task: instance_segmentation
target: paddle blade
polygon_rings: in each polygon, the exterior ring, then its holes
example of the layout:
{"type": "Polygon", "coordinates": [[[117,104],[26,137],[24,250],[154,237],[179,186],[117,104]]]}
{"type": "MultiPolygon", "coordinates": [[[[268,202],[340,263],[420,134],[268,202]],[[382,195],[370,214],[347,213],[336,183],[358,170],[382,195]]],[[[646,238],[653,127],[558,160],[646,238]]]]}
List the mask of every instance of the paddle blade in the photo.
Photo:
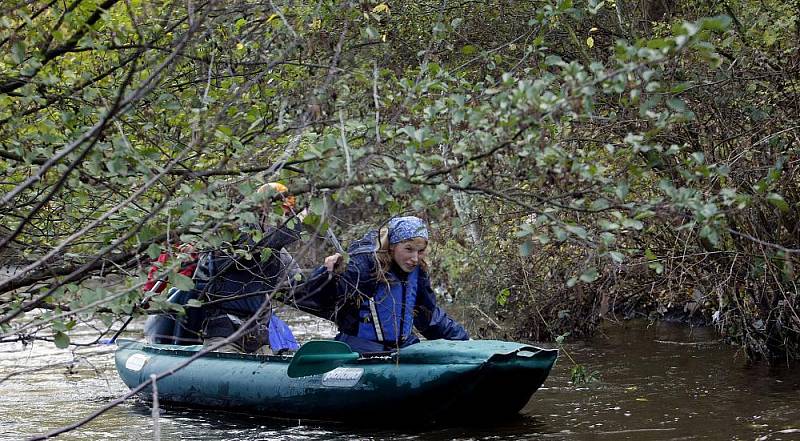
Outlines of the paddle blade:
{"type": "Polygon", "coordinates": [[[295,353],[287,369],[287,373],[290,378],[295,378],[325,373],[332,370],[349,361],[356,360],[361,356],[357,353],[352,351],[348,345],[342,342],[329,340],[314,340],[306,343],[295,353]]]}

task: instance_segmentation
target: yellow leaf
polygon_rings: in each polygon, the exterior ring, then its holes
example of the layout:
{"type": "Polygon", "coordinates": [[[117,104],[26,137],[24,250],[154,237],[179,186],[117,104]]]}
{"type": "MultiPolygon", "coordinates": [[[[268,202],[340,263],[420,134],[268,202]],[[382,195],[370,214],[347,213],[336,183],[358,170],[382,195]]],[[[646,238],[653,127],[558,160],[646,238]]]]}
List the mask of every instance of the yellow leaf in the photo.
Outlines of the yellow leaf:
{"type": "Polygon", "coordinates": [[[596,27],[592,27],[589,31],[590,33],[593,32],[598,31],[598,28],[596,27]]]}
{"type": "Polygon", "coordinates": [[[387,4],[383,3],[380,4],[374,7],[372,11],[375,13],[381,13],[383,12],[390,13],[390,9],[387,4]]]}
{"type": "Polygon", "coordinates": [[[273,14],[268,18],[267,22],[271,22],[271,21],[279,16],[278,14],[273,14]]]}
{"type": "Polygon", "coordinates": [[[386,34],[383,34],[382,37],[382,42],[386,42],[386,38],[387,38],[386,34]]]}
{"type": "Polygon", "coordinates": [[[589,48],[592,48],[594,45],[594,40],[591,36],[586,39],[586,43],[589,48]]]}

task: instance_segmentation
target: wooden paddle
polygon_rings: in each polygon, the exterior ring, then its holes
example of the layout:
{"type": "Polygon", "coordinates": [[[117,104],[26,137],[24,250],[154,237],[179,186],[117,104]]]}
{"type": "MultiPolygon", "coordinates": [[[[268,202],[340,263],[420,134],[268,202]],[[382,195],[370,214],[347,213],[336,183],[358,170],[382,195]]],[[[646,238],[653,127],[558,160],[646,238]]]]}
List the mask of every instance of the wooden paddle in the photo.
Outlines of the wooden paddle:
{"type": "Polygon", "coordinates": [[[295,353],[287,369],[287,373],[290,378],[294,378],[322,374],[332,370],[349,361],[357,360],[361,356],[357,352],[353,352],[347,344],[342,342],[331,340],[314,340],[306,343],[295,353]]]}

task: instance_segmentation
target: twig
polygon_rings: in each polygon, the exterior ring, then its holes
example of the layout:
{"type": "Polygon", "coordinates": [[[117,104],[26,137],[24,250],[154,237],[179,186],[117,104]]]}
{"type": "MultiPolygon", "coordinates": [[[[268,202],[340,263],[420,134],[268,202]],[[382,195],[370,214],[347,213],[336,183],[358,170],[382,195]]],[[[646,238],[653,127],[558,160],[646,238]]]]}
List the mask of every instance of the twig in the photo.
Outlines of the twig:
{"type": "Polygon", "coordinates": [[[348,181],[352,176],[352,167],[350,154],[347,140],[344,119],[342,109],[339,112],[342,144],[344,151],[346,163],[347,177],[348,181]]]}
{"type": "Polygon", "coordinates": [[[477,311],[482,315],[494,326],[499,330],[503,330],[503,327],[493,320],[490,316],[480,309],[475,303],[469,305],[470,307],[471,308],[477,311]]]}
{"type": "Polygon", "coordinates": [[[150,376],[152,387],[152,409],[151,413],[153,420],[153,437],[154,441],[160,441],[159,409],[158,395],[157,382],[157,378],[156,374],[151,374],[150,376]]]}
{"type": "Polygon", "coordinates": [[[697,346],[716,345],[723,342],[722,338],[717,340],[704,342],[683,342],[663,340],[654,340],[656,343],[673,345],[684,346],[697,346]]]}
{"type": "Polygon", "coordinates": [[[764,241],[757,238],[746,233],[739,232],[734,230],[730,228],[725,229],[732,234],[742,237],[746,238],[761,245],[770,247],[775,248],[786,253],[800,253],[800,249],[787,248],[780,245],[764,241]]]}
{"type": "Polygon", "coordinates": [[[377,66],[377,62],[373,60],[373,98],[375,110],[375,128],[376,146],[380,146],[381,142],[380,129],[380,106],[378,92],[378,81],[379,79],[377,66]]]}

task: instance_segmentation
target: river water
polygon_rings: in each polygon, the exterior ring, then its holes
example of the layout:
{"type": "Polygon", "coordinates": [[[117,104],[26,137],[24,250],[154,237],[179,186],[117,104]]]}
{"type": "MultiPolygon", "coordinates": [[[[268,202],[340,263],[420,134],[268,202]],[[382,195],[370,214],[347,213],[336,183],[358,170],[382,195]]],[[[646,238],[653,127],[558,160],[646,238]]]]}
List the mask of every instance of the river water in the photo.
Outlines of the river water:
{"type": "MultiPolygon", "coordinates": [[[[332,424],[272,420],[254,416],[168,407],[161,409],[159,423],[162,440],[233,440],[426,439],[503,440],[532,439],[576,440],[681,440],[696,439],[779,440],[800,439],[800,369],[784,366],[750,365],[732,348],[719,342],[711,330],[660,324],[631,323],[607,326],[602,334],[587,342],[567,345],[549,378],[516,419],[500,423],[465,422],[464,426],[414,430],[368,430],[332,424]],[[570,359],[597,373],[597,381],[577,387],[569,382],[574,363],[570,359]]],[[[43,342],[32,346],[0,345],[0,381],[13,374],[0,384],[0,440],[24,439],[79,420],[127,391],[114,370],[111,346],[78,349],[73,356],[43,342]]],[[[132,440],[153,439],[153,422],[149,405],[132,398],[85,426],[62,435],[57,439],[72,440],[132,440]]],[[[299,314],[288,318],[300,340],[333,335],[334,329],[299,314]]],[[[128,337],[141,337],[141,326],[133,327],[128,337]]]]}

